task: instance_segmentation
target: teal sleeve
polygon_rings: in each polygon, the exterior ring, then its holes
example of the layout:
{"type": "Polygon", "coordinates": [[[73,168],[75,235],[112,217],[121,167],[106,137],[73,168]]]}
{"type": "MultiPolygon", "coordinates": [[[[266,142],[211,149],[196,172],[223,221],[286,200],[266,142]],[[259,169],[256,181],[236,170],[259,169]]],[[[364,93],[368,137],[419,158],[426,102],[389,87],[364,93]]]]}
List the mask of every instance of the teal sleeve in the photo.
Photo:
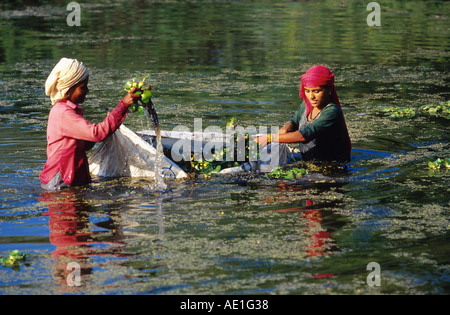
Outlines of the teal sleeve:
{"type": "Polygon", "coordinates": [[[296,124],[296,126],[298,126],[301,119],[301,117],[305,109],[305,104],[303,101],[298,108],[298,109],[292,116],[290,120],[296,124]]]}
{"type": "Polygon", "coordinates": [[[307,143],[319,135],[326,130],[335,126],[342,120],[342,112],[338,106],[334,104],[330,104],[322,110],[320,116],[311,123],[301,130],[299,130],[303,137],[304,137],[307,143]]]}

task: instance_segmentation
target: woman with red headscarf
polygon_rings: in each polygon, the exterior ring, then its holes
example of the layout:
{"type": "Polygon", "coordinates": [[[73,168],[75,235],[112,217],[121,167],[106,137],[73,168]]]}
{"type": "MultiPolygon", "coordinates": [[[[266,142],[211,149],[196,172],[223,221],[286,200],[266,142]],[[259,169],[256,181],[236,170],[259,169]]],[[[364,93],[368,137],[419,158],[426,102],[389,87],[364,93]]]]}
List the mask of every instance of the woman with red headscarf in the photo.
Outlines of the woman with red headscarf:
{"type": "Polygon", "coordinates": [[[301,86],[299,96],[304,100],[296,112],[277,134],[270,134],[258,137],[257,142],[264,147],[267,143],[275,142],[282,143],[300,143],[300,150],[304,161],[334,161],[345,162],[350,161],[351,143],[344,117],[334,83],[334,75],[328,68],[318,65],[309,69],[301,78],[301,86]]]}

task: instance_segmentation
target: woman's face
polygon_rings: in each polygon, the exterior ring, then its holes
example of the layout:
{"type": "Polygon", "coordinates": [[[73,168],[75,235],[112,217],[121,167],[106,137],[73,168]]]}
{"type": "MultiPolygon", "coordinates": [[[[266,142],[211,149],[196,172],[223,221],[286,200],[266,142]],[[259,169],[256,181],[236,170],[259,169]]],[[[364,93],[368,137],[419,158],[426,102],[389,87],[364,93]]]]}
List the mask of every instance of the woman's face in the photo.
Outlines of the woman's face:
{"type": "Polygon", "coordinates": [[[329,91],[326,87],[322,87],[318,86],[320,87],[306,87],[304,88],[305,94],[308,99],[313,107],[315,107],[319,109],[321,109],[328,104],[330,92],[329,91]]]}
{"type": "Polygon", "coordinates": [[[80,104],[84,102],[87,94],[89,93],[88,84],[88,82],[89,78],[87,78],[70,89],[68,99],[72,102],[76,104],[80,104]]]}

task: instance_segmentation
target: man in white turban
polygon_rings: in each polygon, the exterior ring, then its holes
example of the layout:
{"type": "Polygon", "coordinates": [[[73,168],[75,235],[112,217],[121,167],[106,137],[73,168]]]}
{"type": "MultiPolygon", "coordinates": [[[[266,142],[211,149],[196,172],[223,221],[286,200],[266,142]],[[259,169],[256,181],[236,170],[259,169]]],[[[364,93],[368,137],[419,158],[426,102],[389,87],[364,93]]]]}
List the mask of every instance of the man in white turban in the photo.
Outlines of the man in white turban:
{"type": "Polygon", "coordinates": [[[47,161],[40,175],[41,185],[45,190],[56,190],[66,187],[86,184],[91,181],[86,151],[92,148],[96,142],[101,142],[116,130],[124,120],[128,112],[128,106],[132,105],[141,96],[133,94],[134,90],[127,94],[109,114],[102,123],[92,124],[84,118],[82,110],[79,104],[84,102],[85,98],[89,91],[88,86],[89,73],[83,63],[74,59],[62,58],[51,72],[45,83],[46,95],[50,96],[53,106],[49,115],[47,130],[47,161]]]}
{"type": "Polygon", "coordinates": [[[82,62],[75,59],[62,58],[54,68],[48,77],[45,84],[45,91],[47,96],[50,96],[53,105],[59,100],[64,98],[68,95],[66,95],[70,88],[81,82],[85,80],[89,77],[89,73],[87,69],[82,62]]]}

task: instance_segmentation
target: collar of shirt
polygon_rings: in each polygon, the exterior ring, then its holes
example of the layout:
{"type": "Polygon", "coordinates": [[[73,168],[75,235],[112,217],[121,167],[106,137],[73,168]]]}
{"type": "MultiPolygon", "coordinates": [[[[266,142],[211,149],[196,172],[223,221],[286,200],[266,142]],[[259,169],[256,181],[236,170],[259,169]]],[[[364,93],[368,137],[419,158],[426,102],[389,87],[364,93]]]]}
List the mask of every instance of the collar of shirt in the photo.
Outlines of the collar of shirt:
{"type": "Polygon", "coordinates": [[[82,113],[82,107],[75,103],[74,103],[67,99],[60,99],[57,104],[60,103],[64,104],[64,105],[69,107],[73,109],[77,112],[82,113]]]}

